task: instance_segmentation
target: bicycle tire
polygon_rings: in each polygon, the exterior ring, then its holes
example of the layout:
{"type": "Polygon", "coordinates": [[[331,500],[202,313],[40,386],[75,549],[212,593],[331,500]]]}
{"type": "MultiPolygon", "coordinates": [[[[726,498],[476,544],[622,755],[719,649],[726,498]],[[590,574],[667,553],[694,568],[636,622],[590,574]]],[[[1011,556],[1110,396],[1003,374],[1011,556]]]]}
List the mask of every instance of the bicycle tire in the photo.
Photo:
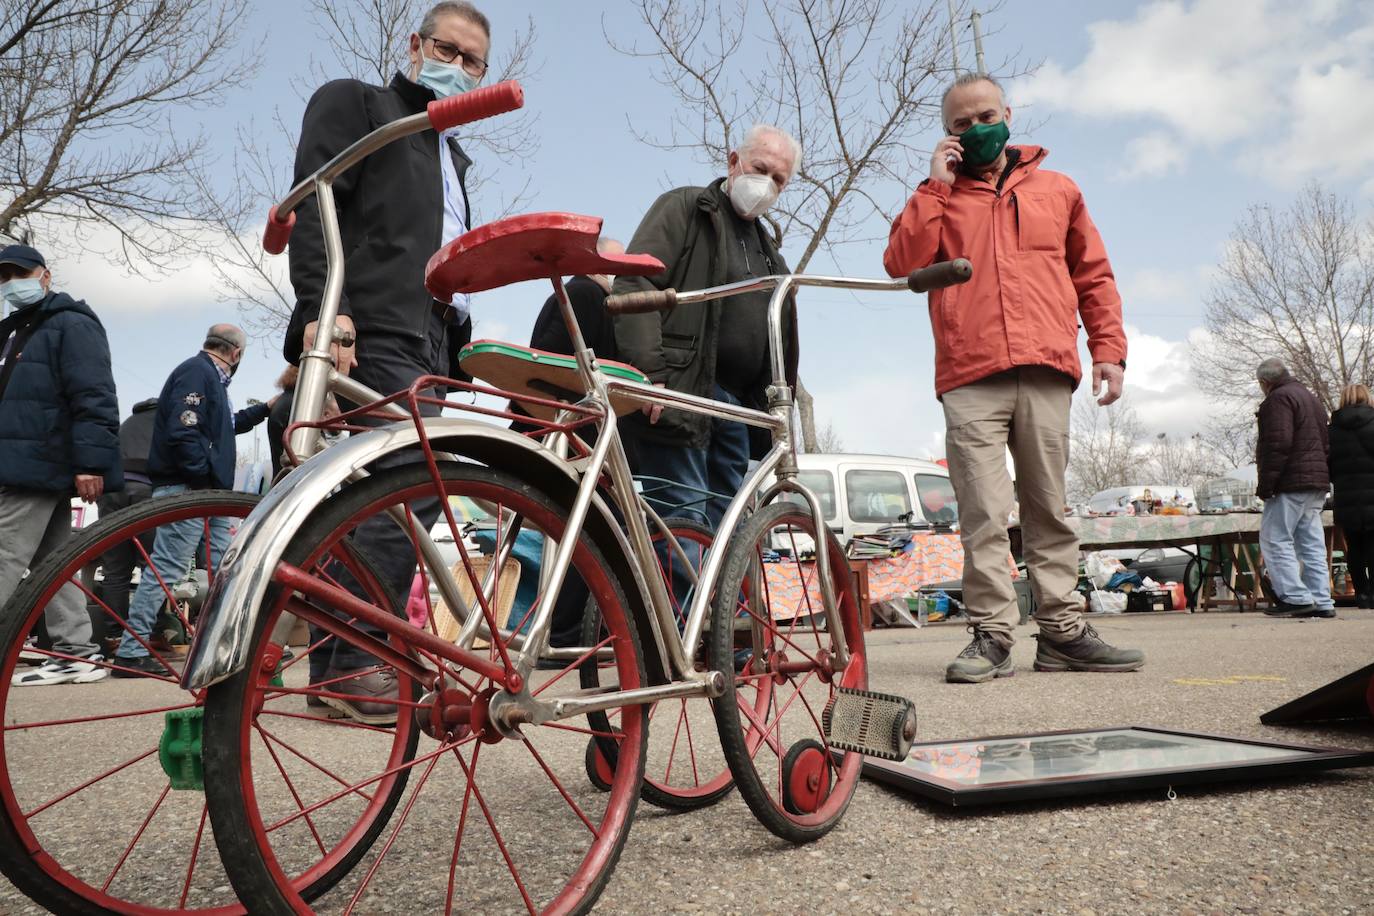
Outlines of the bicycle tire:
{"type": "Polygon", "coordinates": [[[812,842],[838,825],[858,785],[863,755],[830,748],[822,724],[822,711],[837,687],[866,690],[868,681],[866,649],[853,586],[844,554],[833,534],[821,525],[821,536],[827,544],[839,616],[850,658],[848,665],[837,672],[829,665],[833,644],[813,576],[809,584],[804,563],[793,556],[764,564],[779,528],[794,544],[798,534],[819,545],[815,522],[805,509],[790,503],[775,503],[759,511],[732,537],[712,609],[711,666],[726,675],[727,689],[713,706],[723,749],[741,796],[760,822],[775,835],[794,843],[812,842]],[[817,786],[827,777],[826,789],[813,795],[809,807],[790,788],[800,765],[810,767],[817,786]],[[741,700],[741,684],[769,680],[775,683],[764,711],[741,700]],[[782,717],[792,712],[785,737],[782,717]],[[795,595],[783,594],[796,578],[795,595]],[[776,779],[762,777],[763,770],[776,771],[776,779]],[[748,625],[737,631],[736,620],[748,625]]]}
{"type": "MultiPolygon", "coordinates": [[[[485,781],[490,761],[539,760],[539,767],[526,766],[525,777],[547,776],[543,794],[592,824],[553,771],[571,735],[575,736],[575,768],[581,776],[583,729],[561,723],[522,726],[523,741],[505,740],[477,713],[496,690],[474,669],[461,669],[444,689],[466,692],[466,723],[438,737],[420,724],[434,721],[436,702],[456,707],[458,701],[422,694],[417,683],[401,674],[397,720],[390,739],[363,731],[341,748],[321,742],[295,749],[337,780],[296,784],[283,770],[276,789],[269,785],[272,765],[252,750],[250,729],[278,698],[252,673],[268,645],[273,623],[292,590],[274,583],[256,622],[247,668],[210,689],[207,700],[207,792],[219,850],[236,891],[255,915],[303,912],[304,900],[284,879],[282,863],[296,848],[286,827],[303,833],[302,820],[313,831],[334,805],[381,781],[404,786],[412,770],[425,767],[410,783],[404,808],[396,815],[395,806],[368,824],[375,840],[385,819],[396,823],[363,870],[363,852],[335,864],[353,874],[314,904],[330,910],[349,893],[352,906],[402,868],[408,910],[431,911],[459,903],[465,909],[491,909],[503,903],[471,899],[503,890],[492,882],[478,882],[455,901],[455,886],[482,868],[500,875],[503,866],[530,907],[577,912],[590,908],[610,877],[630,830],[643,771],[644,715],[631,711],[621,716],[629,744],[640,753],[621,755],[597,830],[585,856],[535,890],[530,889],[572,845],[544,839],[569,835],[554,810],[533,803],[505,809],[499,819],[491,817],[487,804],[509,790],[508,769],[501,769],[502,782],[485,781]],[[423,825],[437,820],[454,828],[446,898],[429,900],[441,892],[435,883],[416,882],[408,863],[387,856],[409,824],[424,822],[404,838],[431,850],[433,844],[423,825]],[[457,779],[430,779],[439,763],[450,763],[456,758],[457,779]],[[538,828],[516,834],[510,820],[538,816],[538,828]],[[476,836],[479,808],[491,831],[490,849],[476,836]],[[528,842],[541,847],[522,861],[524,871],[512,864],[528,842]],[[438,747],[416,750],[416,742],[426,736],[438,747]],[[285,816],[275,820],[273,793],[285,816]],[[404,740],[409,746],[398,756],[394,749],[404,740]]],[[[434,494],[434,483],[423,463],[381,469],[364,481],[345,487],[304,523],[285,550],[283,562],[314,571],[320,557],[351,538],[351,532],[392,505],[410,512],[415,501],[434,494]]],[[[439,465],[446,498],[465,497],[475,506],[518,507],[526,525],[555,536],[567,514],[544,493],[508,474],[473,464],[446,462],[439,465]]],[[[646,683],[633,621],[625,611],[624,593],[592,536],[584,533],[574,553],[574,565],[608,607],[622,687],[646,683]]],[[[396,647],[443,672],[452,664],[393,638],[396,647]]],[[[524,795],[539,795],[538,784],[520,786],[524,795]]],[[[351,814],[343,813],[336,829],[349,829],[351,814]]],[[[435,608],[428,607],[428,629],[433,633],[435,608]]],[[[587,830],[578,822],[575,837],[587,830]]],[[[338,639],[357,638],[351,630],[338,639]]]]}
{"type": "MultiPolygon", "coordinates": [[[[12,595],[0,632],[4,653],[0,677],[0,699],[7,725],[0,753],[0,871],[31,899],[56,912],[90,914],[168,912],[243,913],[231,894],[204,907],[187,906],[196,863],[193,853],[180,899],[174,902],[120,895],[131,883],[115,884],[121,870],[139,866],[139,856],[119,863],[105,888],[91,883],[97,864],[104,866],[100,842],[93,842],[90,834],[109,838],[121,815],[101,780],[68,796],[52,808],[72,802],[100,814],[100,826],[51,831],[31,821],[38,816],[19,800],[30,793],[25,783],[43,787],[46,795],[62,774],[54,774],[50,757],[36,758],[24,740],[29,734],[42,735],[42,744],[61,746],[65,768],[83,774],[106,765],[101,750],[128,745],[130,734],[151,721],[129,708],[113,710],[105,719],[30,721],[22,708],[59,690],[78,690],[80,698],[110,706],[117,690],[132,704],[134,691],[158,690],[158,696],[172,695],[179,685],[109,684],[41,690],[11,685],[27,635],[36,626],[48,602],[68,581],[75,584],[108,615],[110,595],[96,596],[94,571],[112,550],[147,540],[160,524],[200,517],[246,517],[259,500],[259,496],[228,491],[202,490],[144,501],[111,514],[77,535],[64,549],[37,565],[12,595]],[[70,833],[84,834],[75,845],[61,845],[70,833]],[[84,691],[101,691],[99,698],[84,691]],[[37,768],[26,765],[32,756],[37,768]]],[[[180,846],[192,849],[197,830],[163,832],[157,840],[160,848],[180,846]]],[[[160,858],[131,885],[146,891],[150,871],[161,879],[150,884],[165,887],[167,862],[160,858]]],[[[168,776],[157,767],[154,787],[168,784],[168,776]]],[[[132,765],[127,772],[145,773],[149,766],[132,765]]],[[[41,656],[47,650],[27,649],[41,656]]]]}

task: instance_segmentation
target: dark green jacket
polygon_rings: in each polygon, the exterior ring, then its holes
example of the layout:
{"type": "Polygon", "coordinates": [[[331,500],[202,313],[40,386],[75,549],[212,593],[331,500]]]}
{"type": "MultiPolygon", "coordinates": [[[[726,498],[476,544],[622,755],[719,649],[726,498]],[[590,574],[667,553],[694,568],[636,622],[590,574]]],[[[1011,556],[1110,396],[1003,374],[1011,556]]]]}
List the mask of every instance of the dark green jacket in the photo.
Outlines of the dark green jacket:
{"type": "MultiPolygon", "coordinates": [[[[665,263],[666,271],[650,277],[618,276],[612,289],[615,294],[670,288],[687,291],[738,281],[744,277],[729,276],[726,244],[735,244],[730,220],[720,211],[725,199],[714,189],[718,181],[707,187],[681,187],[662,194],[645,214],[628,247],[630,253],[650,253],[665,263]]],[[[616,316],[615,335],[620,360],[636,366],[653,380],[673,389],[703,396],[712,396],[716,378],[715,366],[721,309],[729,306],[719,301],[678,305],[669,312],[616,316]]],[[[624,417],[642,434],[657,441],[699,448],[709,442],[710,417],[665,409],[657,424],[649,425],[641,413],[624,417]]],[[[795,298],[790,296],[783,320],[784,363],[788,382],[795,388],[799,353],[795,298]]],[[[761,457],[768,445],[767,432],[750,427],[752,457],[761,457]]],[[[744,405],[758,409],[767,408],[765,385],[746,393],[744,405]]],[[[781,273],[790,270],[765,231],[761,233],[763,244],[781,273]]]]}

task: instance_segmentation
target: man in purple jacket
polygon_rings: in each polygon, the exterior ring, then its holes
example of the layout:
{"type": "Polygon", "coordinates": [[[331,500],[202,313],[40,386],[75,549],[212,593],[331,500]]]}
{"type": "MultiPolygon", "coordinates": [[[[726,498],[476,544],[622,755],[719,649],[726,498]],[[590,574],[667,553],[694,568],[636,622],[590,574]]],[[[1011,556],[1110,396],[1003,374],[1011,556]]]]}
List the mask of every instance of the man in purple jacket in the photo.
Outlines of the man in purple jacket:
{"type": "Polygon", "coordinates": [[[1329,490],[1327,417],[1325,409],[1315,395],[1290,375],[1281,359],[1269,358],[1259,364],[1256,376],[1265,397],[1258,411],[1258,438],[1256,454],[1258,470],[1257,495],[1265,501],[1260,530],[1260,544],[1267,574],[1277,600],[1265,614],[1284,617],[1334,617],[1322,516],[1322,510],[1329,490]]]}

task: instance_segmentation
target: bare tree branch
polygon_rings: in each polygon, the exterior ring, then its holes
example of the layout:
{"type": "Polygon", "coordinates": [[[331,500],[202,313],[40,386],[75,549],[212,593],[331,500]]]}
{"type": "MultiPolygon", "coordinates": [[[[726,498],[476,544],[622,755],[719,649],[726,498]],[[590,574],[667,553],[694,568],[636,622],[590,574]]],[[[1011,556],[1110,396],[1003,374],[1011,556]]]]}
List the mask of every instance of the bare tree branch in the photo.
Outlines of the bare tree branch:
{"type": "Polygon", "coordinates": [[[1330,411],[1338,404],[1341,387],[1352,382],[1369,382],[1374,374],[1374,226],[1358,221],[1352,204],[1312,183],[1288,209],[1280,212],[1263,205],[1252,207],[1238,223],[1205,306],[1206,341],[1193,350],[1193,370],[1200,385],[1211,394],[1238,402],[1254,402],[1254,370],[1267,357],[1281,357],[1295,377],[1316,393],[1330,411]]]}
{"type": "Polygon", "coordinates": [[[116,230],[129,265],[168,266],[183,249],[190,233],[207,219],[209,202],[196,195],[193,174],[205,154],[201,138],[175,129],[168,119],[173,111],[216,104],[226,89],[243,84],[257,66],[251,56],[234,57],[235,40],[246,25],[246,0],[27,0],[0,17],[0,111],[7,112],[0,125],[0,233],[18,235],[36,219],[51,233],[43,243],[58,250],[80,245],[90,227],[107,226],[116,230]]]}
{"type": "MultiPolygon", "coordinates": [[[[669,89],[677,103],[666,140],[631,120],[630,128],[639,141],[661,150],[693,150],[701,164],[721,170],[737,135],[754,122],[770,122],[790,131],[802,146],[803,160],[773,212],[779,236],[801,247],[793,269],[804,272],[816,253],[873,238],[872,219],[890,220],[891,214],[878,201],[898,206],[926,168],[923,141],[938,134],[940,92],[953,76],[946,0],[733,0],[633,0],[644,31],[642,41],[625,41],[603,24],[607,43],[620,53],[649,62],[654,80],[669,89]],[[763,60],[745,40],[757,31],[754,12],[761,12],[763,60]]],[[[801,384],[796,393],[807,451],[818,446],[811,396],[801,384]]],[[[1000,75],[1013,77],[1025,71],[1009,63],[1000,75]]],[[[967,2],[959,3],[959,21],[966,19],[967,2]]]]}

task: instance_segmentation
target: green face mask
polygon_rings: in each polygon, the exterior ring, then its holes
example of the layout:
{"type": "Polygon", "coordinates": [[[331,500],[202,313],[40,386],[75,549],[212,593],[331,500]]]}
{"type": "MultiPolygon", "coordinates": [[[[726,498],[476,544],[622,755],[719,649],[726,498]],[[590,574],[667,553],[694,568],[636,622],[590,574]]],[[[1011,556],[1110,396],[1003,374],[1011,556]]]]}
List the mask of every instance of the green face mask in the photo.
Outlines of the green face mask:
{"type": "Polygon", "coordinates": [[[995,162],[1003,151],[1009,137],[1009,128],[1004,120],[990,124],[976,124],[967,129],[959,138],[963,153],[963,166],[976,168],[986,166],[995,162]]]}

